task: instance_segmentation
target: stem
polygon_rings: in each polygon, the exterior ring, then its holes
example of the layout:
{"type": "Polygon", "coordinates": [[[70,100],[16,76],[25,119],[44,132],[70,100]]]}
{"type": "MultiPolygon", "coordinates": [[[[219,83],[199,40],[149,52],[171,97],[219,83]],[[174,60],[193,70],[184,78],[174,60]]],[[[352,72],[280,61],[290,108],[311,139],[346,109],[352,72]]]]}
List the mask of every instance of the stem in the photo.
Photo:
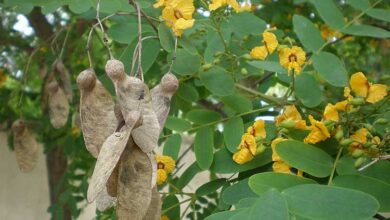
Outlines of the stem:
{"type": "Polygon", "coordinates": [[[189,201],[192,201],[193,198],[189,198],[189,199],[184,200],[167,208],[168,209],[164,209],[161,213],[161,215],[165,214],[165,213],[174,208],[180,205],[189,201]]]}
{"type": "Polygon", "coordinates": [[[96,17],[97,20],[103,35],[103,42],[107,49],[109,53],[110,59],[114,58],[113,57],[111,50],[108,44],[108,37],[105,31],[101,21],[100,18],[100,0],[98,0],[96,10],[97,10],[96,17]]]}
{"type": "Polygon", "coordinates": [[[235,85],[236,87],[249,93],[251,93],[261,98],[265,101],[269,103],[273,103],[279,106],[281,106],[283,105],[283,101],[277,98],[263,94],[263,93],[257,91],[250,88],[248,88],[240,84],[236,83],[235,85]]]}
{"type": "Polygon", "coordinates": [[[329,178],[328,185],[330,185],[331,184],[336,170],[337,164],[340,158],[341,154],[343,150],[343,148],[341,145],[340,147],[334,162],[331,174],[329,178]]]}

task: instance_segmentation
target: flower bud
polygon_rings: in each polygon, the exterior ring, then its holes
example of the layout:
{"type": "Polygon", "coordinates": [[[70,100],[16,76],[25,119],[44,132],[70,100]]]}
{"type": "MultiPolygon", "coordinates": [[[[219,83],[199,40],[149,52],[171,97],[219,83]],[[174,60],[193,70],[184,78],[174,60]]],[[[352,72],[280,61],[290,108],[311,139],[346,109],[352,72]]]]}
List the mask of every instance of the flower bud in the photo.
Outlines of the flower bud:
{"type": "Polygon", "coordinates": [[[218,58],[217,58],[213,60],[213,64],[216,65],[220,63],[222,61],[218,58]]]}
{"type": "Polygon", "coordinates": [[[213,65],[211,64],[204,64],[202,67],[203,71],[206,71],[213,67],[213,65]]]}
{"type": "Polygon", "coordinates": [[[364,98],[358,97],[354,98],[348,103],[355,106],[359,106],[364,104],[365,102],[364,98]]]}
{"type": "Polygon", "coordinates": [[[248,72],[246,68],[242,68],[241,71],[242,76],[243,75],[247,75],[248,73],[248,72]]]}
{"type": "Polygon", "coordinates": [[[385,118],[381,118],[377,119],[374,123],[375,124],[384,124],[388,123],[388,120],[385,118]]]}
{"type": "Polygon", "coordinates": [[[289,129],[290,128],[294,128],[296,124],[296,122],[290,119],[289,119],[287,120],[286,120],[279,124],[279,126],[285,128],[289,129]]]}
{"type": "Polygon", "coordinates": [[[343,146],[348,146],[354,142],[352,139],[348,138],[346,139],[341,140],[340,144],[343,146]]]}
{"type": "Polygon", "coordinates": [[[367,142],[362,145],[364,146],[362,147],[367,148],[373,145],[371,142],[367,142]]]}
{"type": "Polygon", "coordinates": [[[374,127],[370,124],[365,123],[365,124],[362,125],[371,132],[374,132],[374,127]]]}
{"type": "Polygon", "coordinates": [[[244,54],[242,57],[247,60],[252,60],[253,59],[251,55],[249,54],[244,54]]]}
{"type": "Polygon", "coordinates": [[[219,52],[221,51],[217,52],[214,54],[214,57],[218,57],[224,54],[222,53],[224,52],[219,52]]]}
{"type": "Polygon", "coordinates": [[[266,148],[265,147],[263,144],[258,144],[257,147],[256,151],[256,155],[258,155],[264,152],[266,148]]]}
{"type": "Polygon", "coordinates": [[[361,166],[367,159],[366,157],[360,157],[355,161],[354,165],[356,169],[357,168],[361,166]]]}
{"type": "Polygon", "coordinates": [[[335,135],[336,136],[334,136],[336,140],[340,141],[341,139],[342,137],[343,139],[344,134],[342,129],[339,129],[335,135]]]}
{"type": "Polygon", "coordinates": [[[361,157],[364,153],[364,151],[360,149],[355,149],[352,154],[353,157],[356,158],[361,157]]]}

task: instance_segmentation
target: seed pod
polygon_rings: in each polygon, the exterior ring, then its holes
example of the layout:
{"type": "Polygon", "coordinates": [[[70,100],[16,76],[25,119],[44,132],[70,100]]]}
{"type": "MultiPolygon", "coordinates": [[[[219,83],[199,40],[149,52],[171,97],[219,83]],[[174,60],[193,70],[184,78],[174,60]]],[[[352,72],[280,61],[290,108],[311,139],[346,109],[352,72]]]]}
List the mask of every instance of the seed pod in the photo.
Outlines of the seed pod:
{"type": "Polygon", "coordinates": [[[153,109],[155,112],[158,119],[160,128],[160,133],[163,128],[167,117],[169,113],[170,109],[171,98],[177,90],[179,85],[179,83],[177,79],[173,74],[169,73],[166,73],[162,78],[160,84],[159,84],[151,90],[152,101],[153,105],[153,109]]]}
{"type": "Polygon", "coordinates": [[[142,220],[146,214],[151,202],[152,192],[150,185],[152,174],[152,167],[146,154],[130,139],[127,146],[123,152],[119,165],[119,169],[118,188],[117,192],[118,198],[116,211],[117,217],[120,220],[128,219],[135,220],[142,220]]]}
{"type": "Polygon", "coordinates": [[[151,152],[157,145],[160,129],[156,114],[153,110],[151,96],[148,87],[139,79],[135,77],[128,77],[124,71],[123,63],[118,60],[109,60],[105,66],[106,72],[113,82],[115,86],[119,105],[122,113],[122,115],[128,115],[129,111],[138,110],[142,113],[142,120],[143,122],[141,126],[133,130],[132,136],[136,144],[145,152],[151,152]]]}
{"type": "Polygon", "coordinates": [[[34,168],[36,164],[38,159],[39,147],[33,135],[26,126],[23,120],[19,119],[13,123],[12,127],[13,135],[13,142],[17,161],[19,168],[22,172],[30,172],[34,168]]]}
{"type": "Polygon", "coordinates": [[[64,91],[67,97],[69,102],[72,102],[73,93],[72,88],[69,71],[67,70],[65,66],[61,60],[55,62],[56,73],[58,73],[61,82],[60,84],[64,91]]]}
{"type": "Polygon", "coordinates": [[[140,113],[135,111],[130,113],[126,121],[127,123],[120,132],[115,132],[107,138],[102,147],[98,156],[94,171],[88,188],[88,192],[87,197],[89,203],[93,202],[96,198],[105,188],[108,180],[111,174],[118,162],[122,153],[125,148],[131,133],[133,129],[139,121],[140,117],[140,113]]]}
{"type": "Polygon", "coordinates": [[[87,150],[96,158],[102,145],[108,136],[109,136],[116,130],[117,122],[114,111],[114,103],[110,94],[96,77],[95,72],[91,69],[87,69],[80,73],[77,79],[78,86],[80,90],[80,112],[81,126],[87,150]]]}
{"type": "Polygon", "coordinates": [[[112,207],[116,204],[117,199],[115,197],[111,197],[107,192],[107,190],[104,186],[104,190],[101,191],[96,198],[96,206],[98,210],[102,212],[112,207]]]}
{"type": "Polygon", "coordinates": [[[58,84],[56,80],[55,79],[51,82],[50,82],[48,86],[49,92],[48,102],[49,112],[50,121],[53,127],[58,129],[59,128],[63,127],[66,123],[68,119],[69,111],[69,104],[66,95],[63,90],[58,84]]]}
{"type": "Polygon", "coordinates": [[[152,190],[152,197],[150,205],[144,218],[142,219],[145,220],[158,220],[160,219],[161,211],[161,200],[157,187],[155,186],[152,190]]]}
{"type": "Polygon", "coordinates": [[[118,167],[119,161],[117,165],[118,166],[116,166],[111,174],[111,175],[107,181],[106,186],[107,191],[109,195],[113,197],[117,197],[118,179],[118,167]]]}
{"type": "Polygon", "coordinates": [[[147,152],[147,155],[151,164],[152,168],[152,173],[151,184],[151,188],[152,188],[156,185],[157,177],[157,162],[155,158],[155,154],[154,156],[153,152],[149,152],[148,154],[147,152]]]}

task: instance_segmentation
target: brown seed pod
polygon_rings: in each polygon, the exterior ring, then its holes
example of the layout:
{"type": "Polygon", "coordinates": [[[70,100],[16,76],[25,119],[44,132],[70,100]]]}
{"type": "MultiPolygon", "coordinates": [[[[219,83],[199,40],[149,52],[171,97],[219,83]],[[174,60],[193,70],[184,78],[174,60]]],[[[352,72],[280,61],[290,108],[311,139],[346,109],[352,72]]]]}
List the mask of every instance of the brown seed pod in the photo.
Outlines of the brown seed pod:
{"type": "Polygon", "coordinates": [[[87,198],[89,202],[93,202],[99,194],[101,192],[106,188],[106,184],[119,159],[128,142],[128,140],[133,129],[139,122],[140,116],[140,112],[134,111],[129,113],[129,115],[126,120],[126,126],[123,127],[120,132],[115,132],[107,138],[102,147],[98,156],[94,171],[88,188],[88,193],[87,198]]]}
{"type": "Polygon", "coordinates": [[[76,80],[80,90],[80,112],[81,126],[87,150],[96,158],[98,157],[99,151],[106,138],[112,134],[116,130],[117,122],[114,111],[114,103],[110,94],[96,77],[95,73],[92,69],[88,69],[81,72],[76,80]]]}
{"type": "Polygon", "coordinates": [[[96,206],[98,210],[102,212],[112,207],[116,204],[117,199],[115,197],[111,197],[108,193],[106,189],[104,187],[104,190],[100,192],[96,198],[96,206]]]}
{"type": "Polygon", "coordinates": [[[162,78],[160,84],[159,84],[151,90],[152,101],[153,105],[153,109],[155,112],[157,116],[161,130],[163,129],[165,122],[170,110],[170,106],[171,98],[177,90],[179,85],[179,83],[177,79],[174,75],[170,73],[166,73],[162,78]]]}
{"type": "Polygon", "coordinates": [[[72,102],[73,93],[71,83],[70,76],[69,72],[62,61],[61,60],[57,60],[54,65],[55,65],[56,72],[58,75],[60,79],[60,84],[64,91],[67,97],[69,102],[72,102]]]}
{"type": "Polygon", "coordinates": [[[152,188],[156,185],[157,181],[157,162],[155,158],[155,156],[153,152],[149,152],[148,154],[147,152],[147,155],[151,164],[152,168],[152,173],[151,184],[151,188],[152,188]]]}
{"type": "Polygon", "coordinates": [[[107,191],[109,195],[113,197],[117,197],[118,179],[118,171],[119,167],[117,163],[117,165],[112,172],[111,175],[107,181],[106,186],[107,191]]]}
{"type": "Polygon", "coordinates": [[[125,74],[123,63],[118,60],[109,60],[105,66],[106,72],[113,82],[115,86],[119,105],[123,116],[126,115],[131,111],[138,110],[142,113],[142,125],[132,131],[132,136],[136,144],[145,152],[151,152],[157,145],[160,127],[159,126],[157,117],[153,109],[150,92],[147,86],[139,79],[135,77],[130,77],[125,74]]]}
{"type": "Polygon", "coordinates": [[[53,81],[49,83],[48,87],[49,91],[48,101],[49,113],[50,121],[53,127],[55,128],[59,128],[63,127],[66,123],[68,119],[69,111],[69,105],[68,100],[63,90],[58,84],[56,80],[54,79],[53,81]]]}
{"type": "Polygon", "coordinates": [[[116,213],[119,220],[142,220],[146,214],[152,198],[152,189],[150,185],[152,174],[152,167],[146,154],[130,139],[128,144],[124,151],[120,160],[119,167],[118,188],[117,193],[118,197],[116,213]]]}
{"type": "Polygon", "coordinates": [[[22,172],[30,172],[35,166],[38,160],[39,146],[35,139],[33,134],[29,130],[26,125],[24,121],[19,119],[14,122],[12,126],[13,136],[13,142],[17,161],[19,168],[22,172]]]}
{"type": "Polygon", "coordinates": [[[144,220],[158,220],[160,219],[161,211],[161,198],[156,185],[152,190],[152,197],[151,202],[148,209],[146,214],[143,219],[144,220]]]}

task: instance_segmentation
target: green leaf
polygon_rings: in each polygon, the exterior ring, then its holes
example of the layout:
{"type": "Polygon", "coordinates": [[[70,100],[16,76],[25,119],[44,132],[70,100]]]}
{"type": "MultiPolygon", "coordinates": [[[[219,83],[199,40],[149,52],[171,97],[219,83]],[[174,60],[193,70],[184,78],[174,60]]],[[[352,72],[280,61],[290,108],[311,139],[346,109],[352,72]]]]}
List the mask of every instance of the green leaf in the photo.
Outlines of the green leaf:
{"type": "Polygon", "coordinates": [[[366,219],[371,219],[374,214],[378,211],[379,206],[378,202],[371,195],[358,191],[349,189],[330,186],[306,184],[289,188],[283,191],[282,195],[286,198],[290,212],[308,219],[334,220],[335,219],[351,220],[366,219]]]}
{"type": "Polygon", "coordinates": [[[199,94],[195,87],[188,83],[182,82],[184,83],[180,83],[179,88],[176,94],[181,98],[191,103],[194,102],[196,102],[199,98],[199,94]]]}
{"type": "Polygon", "coordinates": [[[379,201],[380,207],[379,212],[390,212],[390,184],[383,182],[373,178],[360,175],[341,175],[343,176],[338,176],[333,180],[333,184],[337,186],[354,189],[367,193],[375,197],[379,201]]]}
{"type": "Polygon", "coordinates": [[[293,167],[309,174],[316,177],[324,177],[328,176],[331,172],[333,165],[333,161],[332,157],[322,150],[316,147],[299,141],[292,140],[289,140],[278,143],[276,146],[276,151],[281,158],[288,164],[293,167]]]}
{"type": "Polygon", "coordinates": [[[214,145],[213,147],[214,142],[213,138],[214,134],[212,128],[210,127],[204,127],[199,130],[196,134],[194,142],[194,148],[196,159],[197,162],[199,167],[203,170],[204,170],[208,169],[211,165],[213,161],[213,151],[214,145]]]}
{"type": "Polygon", "coordinates": [[[69,0],[69,9],[73,12],[77,14],[79,14],[83,13],[87,11],[93,6],[91,1],[87,0],[69,0]]]}
{"type": "Polygon", "coordinates": [[[260,196],[249,210],[249,212],[245,212],[248,214],[248,218],[243,218],[250,220],[266,219],[279,220],[289,220],[289,214],[286,199],[277,190],[271,189],[260,196]]]}
{"type": "Polygon", "coordinates": [[[163,21],[158,27],[158,34],[159,38],[162,48],[168,52],[170,52],[174,51],[175,43],[171,30],[167,27],[165,23],[163,21]]]}
{"type": "Polygon", "coordinates": [[[249,61],[248,64],[249,64],[255,67],[255,68],[262,69],[267,71],[280,73],[287,74],[287,70],[281,66],[279,62],[271,61],[249,61]]]}
{"type": "MultiPolygon", "coordinates": [[[[131,44],[137,38],[138,34],[138,24],[136,23],[125,23],[121,22],[123,23],[117,23],[113,25],[108,29],[107,33],[111,39],[117,42],[125,44],[131,44]]],[[[143,26],[143,33],[152,33],[153,30],[149,27],[147,26],[143,26]]],[[[149,39],[148,41],[144,41],[146,42],[150,42],[149,39]]],[[[144,43],[143,45],[148,45],[144,43]]],[[[134,47],[135,49],[135,45],[134,43],[134,47]]]]}
{"type": "Polygon", "coordinates": [[[306,184],[312,184],[316,183],[315,181],[307,178],[301,177],[291,174],[280,173],[268,172],[264,172],[266,173],[262,173],[256,174],[254,175],[249,178],[249,185],[253,192],[257,193],[255,194],[261,195],[270,189],[276,189],[280,191],[284,191],[283,190],[297,185],[306,184]]]}
{"type": "Polygon", "coordinates": [[[183,49],[177,49],[176,58],[172,68],[174,72],[180,75],[190,75],[194,73],[198,72],[199,68],[200,68],[201,64],[199,56],[192,54],[187,51],[183,49]]]}
{"type": "Polygon", "coordinates": [[[249,111],[253,109],[252,102],[247,98],[243,96],[236,93],[235,94],[223,97],[221,97],[221,101],[227,106],[233,110],[237,113],[241,113],[249,111]]]}
{"type": "Polygon", "coordinates": [[[179,118],[170,116],[168,116],[165,125],[165,127],[171,130],[177,131],[181,131],[182,132],[187,130],[191,128],[191,123],[184,119],[179,118]]]}
{"type": "Polygon", "coordinates": [[[333,28],[338,29],[340,29],[344,27],[345,23],[343,15],[339,9],[336,5],[333,0],[325,0],[327,1],[321,0],[310,0],[310,2],[314,5],[320,16],[325,22],[327,24],[333,28]]]}
{"type": "Polygon", "coordinates": [[[222,179],[217,179],[206,183],[199,187],[195,192],[196,196],[200,197],[214,193],[221,187],[225,184],[226,184],[227,179],[225,178],[220,178],[222,179]]]}
{"type": "Polygon", "coordinates": [[[373,8],[369,10],[365,13],[371,17],[381,20],[385,21],[390,22],[390,10],[388,9],[373,8]]]}
{"type": "Polygon", "coordinates": [[[347,0],[347,3],[353,7],[354,8],[358,10],[362,10],[361,11],[368,9],[370,7],[370,3],[369,0],[347,0]]]}
{"type": "Polygon", "coordinates": [[[346,155],[341,158],[337,164],[336,170],[339,175],[351,175],[358,174],[368,176],[374,178],[375,178],[388,184],[390,184],[390,172],[388,172],[390,169],[390,161],[381,160],[363,170],[364,171],[357,171],[357,170],[354,166],[355,159],[348,155],[346,155]]]}
{"type": "Polygon", "coordinates": [[[317,72],[329,83],[334,86],[339,87],[343,87],[347,85],[348,79],[348,74],[340,59],[336,56],[333,54],[326,52],[321,52],[317,54],[314,54],[312,58],[313,62],[313,65],[317,72]]]}
{"type": "Polygon", "coordinates": [[[224,139],[226,147],[229,151],[233,153],[237,151],[237,148],[241,140],[241,136],[243,135],[244,131],[244,126],[243,121],[241,117],[234,117],[226,122],[224,125],[223,136],[224,134],[224,139]]]}
{"type": "Polygon", "coordinates": [[[298,98],[305,106],[310,108],[318,106],[322,101],[322,93],[319,84],[316,79],[312,76],[306,73],[302,73],[302,74],[296,77],[295,80],[295,93],[298,98]]]}
{"type": "Polygon", "coordinates": [[[217,121],[221,119],[221,117],[219,113],[213,111],[202,109],[196,109],[191,111],[186,114],[186,118],[190,121],[197,124],[204,124],[217,121]]]}
{"type": "Polygon", "coordinates": [[[164,214],[168,216],[170,220],[171,219],[180,219],[180,207],[178,198],[174,195],[168,195],[163,201],[162,207],[162,211],[166,210],[166,212],[164,214]]]}
{"type": "Polygon", "coordinates": [[[363,36],[379,38],[389,38],[390,36],[390,31],[373,26],[362,24],[360,25],[356,25],[350,26],[342,30],[342,32],[353,35],[359,36],[363,36]]]}
{"type": "Polygon", "coordinates": [[[261,19],[253,14],[253,13],[244,12],[242,13],[237,13],[232,15],[228,21],[228,25],[231,29],[234,35],[241,37],[251,34],[254,35],[261,35],[266,28],[266,22],[261,19]]]}
{"type": "MultiPolygon", "coordinates": [[[[100,0],[100,5],[99,12],[102,13],[112,14],[122,10],[122,2],[119,0],[100,0]]],[[[93,5],[95,9],[97,6],[97,0],[93,0],[93,5]]]]}
{"type": "Polygon", "coordinates": [[[199,75],[200,79],[206,88],[211,91],[214,95],[221,96],[227,96],[233,94],[235,88],[234,81],[231,75],[224,70],[223,68],[216,66],[205,72],[201,72],[199,75]]]}
{"type": "Polygon", "coordinates": [[[314,52],[321,48],[324,43],[324,40],[322,39],[320,31],[318,30],[310,20],[302,16],[298,15],[294,15],[293,18],[293,25],[294,31],[297,35],[300,41],[306,49],[308,51],[314,52]]]}
{"type": "Polygon", "coordinates": [[[233,155],[225,148],[223,148],[215,153],[214,157],[214,161],[210,169],[212,172],[224,174],[225,173],[230,173],[241,172],[253,169],[264,165],[270,162],[271,162],[271,150],[268,149],[261,154],[260,154],[256,156],[249,162],[242,165],[240,165],[233,161],[232,157],[233,155]]]}
{"type": "Polygon", "coordinates": [[[235,215],[241,212],[241,210],[234,210],[230,211],[226,211],[215,213],[205,218],[204,220],[227,220],[229,219],[235,215]]]}
{"type": "Polygon", "coordinates": [[[194,176],[200,172],[201,170],[197,164],[197,162],[195,162],[189,166],[183,173],[177,181],[176,183],[175,181],[175,186],[181,189],[188,185],[188,183],[192,180],[194,176]]]}
{"type": "Polygon", "coordinates": [[[183,48],[184,49],[189,53],[193,55],[197,55],[198,54],[197,50],[189,38],[188,40],[188,37],[187,37],[183,35],[184,36],[181,36],[178,40],[179,46],[180,44],[183,48]]]}
{"type": "Polygon", "coordinates": [[[242,199],[245,198],[257,197],[257,196],[254,192],[253,193],[249,187],[248,182],[249,179],[244,179],[235,184],[230,186],[224,190],[222,194],[222,198],[224,202],[231,205],[235,204],[242,199]]]}
{"type": "Polygon", "coordinates": [[[163,151],[163,155],[169,156],[173,158],[175,161],[177,160],[181,145],[182,139],[180,135],[178,134],[174,134],[167,138],[167,139],[164,145],[163,151]]]}

